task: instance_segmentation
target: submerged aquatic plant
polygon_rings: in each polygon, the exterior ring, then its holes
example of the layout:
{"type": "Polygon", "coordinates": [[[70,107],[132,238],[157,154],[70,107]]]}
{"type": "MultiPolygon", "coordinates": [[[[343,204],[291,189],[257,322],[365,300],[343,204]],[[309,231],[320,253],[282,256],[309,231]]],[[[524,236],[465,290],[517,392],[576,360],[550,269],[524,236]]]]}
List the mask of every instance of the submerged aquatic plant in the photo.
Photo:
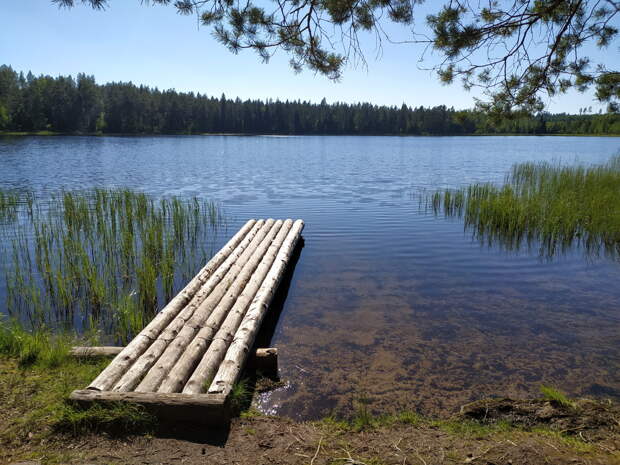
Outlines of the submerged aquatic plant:
{"type": "Polygon", "coordinates": [[[10,315],[36,331],[42,328],[59,328],[83,332],[98,329],[113,336],[116,342],[125,343],[147,323],[156,311],[168,301],[181,284],[192,276],[210,254],[217,230],[226,223],[220,209],[215,203],[195,198],[188,199],[172,198],[156,199],[146,194],[126,189],[93,189],[84,191],[61,191],[42,198],[31,193],[0,193],[0,208],[11,213],[10,221],[0,222],[0,249],[6,284],[7,308],[10,315]]]}
{"type": "Polygon", "coordinates": [[[616,156],[606,163],[592,166],[565,166],[545,162],[517,164],[513,166],[503,185],[475,184],[460,189],[438,191],[426,197],[426,207],[430,206],[436,215],[443,214],[448,217],[463,217],[466,229],[473,231],[474,237],[483,243],[496,244],[510,250],[518,250],[524,246],[530,248],[537,245],[541,256],[552,257],[565,252],[573,247],[580,247],[590,256],[607,255],[614,259],[620,258],[620,156],[616,156]]]}

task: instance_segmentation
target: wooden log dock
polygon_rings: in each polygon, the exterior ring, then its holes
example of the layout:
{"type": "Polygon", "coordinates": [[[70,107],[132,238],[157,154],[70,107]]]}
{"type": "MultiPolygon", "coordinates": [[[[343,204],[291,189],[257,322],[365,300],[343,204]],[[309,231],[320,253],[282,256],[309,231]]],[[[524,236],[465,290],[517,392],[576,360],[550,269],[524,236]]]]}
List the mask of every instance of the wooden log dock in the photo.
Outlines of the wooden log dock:
{"type": "MultiPolygon", "coordinates": [[[[163,416],[216,424],[226,419],[228,414],[227,401],[232,388],[239,378],[252,348],[259,329],[302,232],[304,225],[302,220],[268,220],[249,220],[184,288],[153,319],[126,347],[75,348],[72,352],[78,356],[100,355],[117,355],[86,389],[73,391],[70,398],[81,403],[124,401],[138,403],[163,416]]],[[[271,348],[269,353],[257,351],[256,356],[274,356],[271,348]]]]}

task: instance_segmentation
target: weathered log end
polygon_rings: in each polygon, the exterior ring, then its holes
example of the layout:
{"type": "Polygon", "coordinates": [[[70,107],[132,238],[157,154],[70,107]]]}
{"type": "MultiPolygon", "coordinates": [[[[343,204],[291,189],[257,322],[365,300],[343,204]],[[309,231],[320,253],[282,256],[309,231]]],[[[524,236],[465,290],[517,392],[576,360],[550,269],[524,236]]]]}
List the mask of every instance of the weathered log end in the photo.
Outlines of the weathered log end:
{"type": "Polygon", "coordinates": [[[266,377],[274,379],[278,377],[278,348],[258,348],[253,356],[250,360],[249,365],[266,377]]]}
{"type": "Polygon", "coordinates": [[[226,396],[210,394],[190,395],[178,393],[167,394],[161,393],[152,393],[105,391],[86,390],[76,390],[71,393],[70,399],[82,406],[87,407],[95,403],[101,403],[128,402],[141,405],[150,413],[154,415],[159,419],[177,422],[197,423],[202,425],[222,427],[230,422],[231,415],[226,396]]]}

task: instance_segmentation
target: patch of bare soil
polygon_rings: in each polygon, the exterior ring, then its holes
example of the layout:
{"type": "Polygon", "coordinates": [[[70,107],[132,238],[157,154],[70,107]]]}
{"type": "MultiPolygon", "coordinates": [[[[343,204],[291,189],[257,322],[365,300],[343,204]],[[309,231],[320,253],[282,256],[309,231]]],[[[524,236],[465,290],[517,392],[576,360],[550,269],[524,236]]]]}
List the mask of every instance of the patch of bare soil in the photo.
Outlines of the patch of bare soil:
{"type": "Polygon", "coordinates": [[[464,405],[460,410],[459,417],[478,421],[482,423],[491,424],[501,421],[506,421],[513,425],[529,428],[540,426],[547,426],[555,431],[568,434],[580,434],[587,433],[591,439],[602,439],[619,430],[620,406],[609,402],[603,402],[586,399],[579,399],[568,405],[559,402],[540,399],[528,400],[515,400],[503,398],[501,399],[485,399],[464,405]]]}

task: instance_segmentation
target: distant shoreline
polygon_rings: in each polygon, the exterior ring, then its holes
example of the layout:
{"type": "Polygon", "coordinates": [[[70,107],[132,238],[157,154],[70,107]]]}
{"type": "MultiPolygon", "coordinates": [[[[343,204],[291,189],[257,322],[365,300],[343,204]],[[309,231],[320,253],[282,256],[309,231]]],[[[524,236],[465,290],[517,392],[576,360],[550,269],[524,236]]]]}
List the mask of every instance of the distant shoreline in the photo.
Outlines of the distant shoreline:
{"type": "Polygon", "coordinates": [[[344,134],[293,134],[271,133],[87,133],[43,131],[0,131],[0,137],[17,137],[40,136],[50,137],[55,136],[78,136],[101,137],[130,137],[185,136],[228,136],[247,137],[258,136],[291,137],[316,136],[327,137],[355,136],[360,137],[489,137],[496,136],[500,137],[511,136],[534,137],[555,137],[559,136],[568,137],[609,137],[620,138],[620,134],[606,134],[554,133],[538,134],[516,133],[483,133],[461,134],[354,134],[342,133],[344,134]]]}

